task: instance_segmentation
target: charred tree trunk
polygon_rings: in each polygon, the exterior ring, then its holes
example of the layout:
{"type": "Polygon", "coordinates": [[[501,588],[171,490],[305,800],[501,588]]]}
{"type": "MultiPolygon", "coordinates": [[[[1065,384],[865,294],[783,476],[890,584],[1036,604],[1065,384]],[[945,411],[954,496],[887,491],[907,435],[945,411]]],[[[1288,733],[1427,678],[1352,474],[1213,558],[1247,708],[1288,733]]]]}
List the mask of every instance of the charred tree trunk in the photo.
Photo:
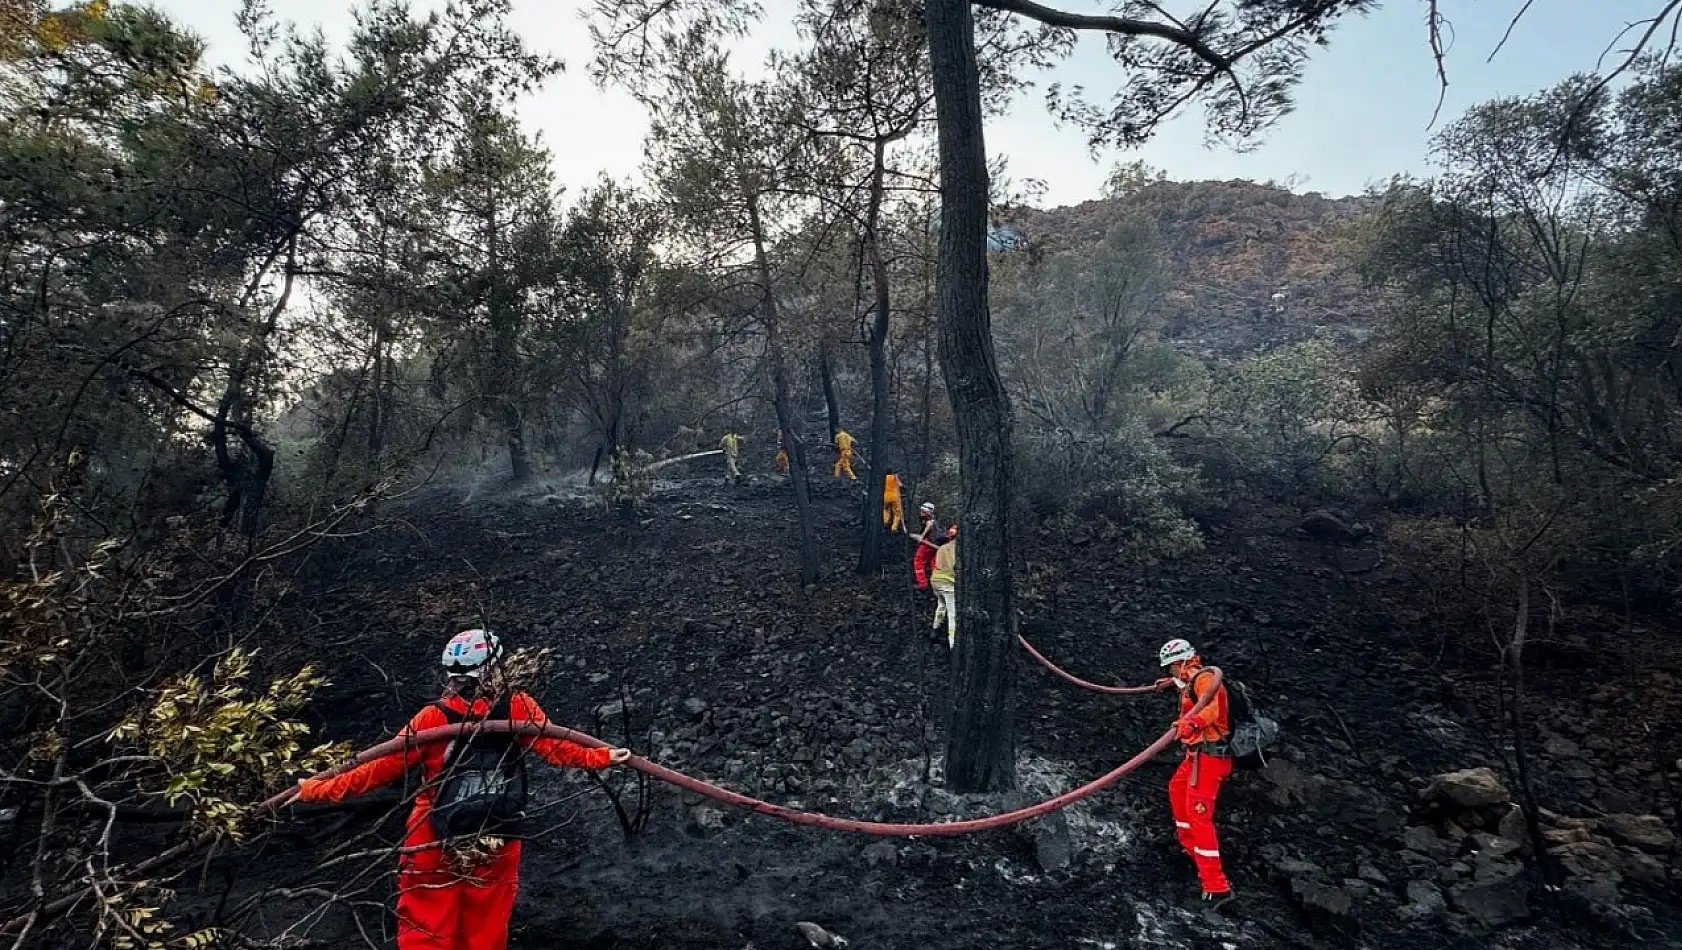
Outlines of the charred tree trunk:
{"type": "Polygon", "coordinates": [[[958,633],[953,660],[952,705],[947,739],[946,772],[948,787],[965,792],[1001,791],[1015,787],[1014,693],[1017,650],[1014,641],[1016,622],[1010,552],[1011,477],[1013,467],[1010,406],[995,360],[988,308],[986,247],[988,184],[973,17],[969,0],[928,0],[926,18],[937,116],[942,204],[937,273],[940,360],[952,404],[959,443],[962,529],[958,557],[958,633]]]}
{"type": "Polygon", "coordinates": [[[921,311],[924,321],[922,337],[923,374],[921,389],[921,403],[919,417],[920,445],[919,479],[928,479],[932,468],[932,384],[935,365],[935,353],[933,304],[933,288],[926,278],[922,290],[921,311]]]}
{"type": "Polygon", "coordinates": [[[531,472],[522,411],[518,401],[520,377],[518,343],[521,327],[520,305],[510,269],[504,266],[502,220],[497,192],[488,180],[484,192],[488,321],[491,336],[488,392],[493,401],[486,410],[494,409],[494,421],[501,429],[509,459],[511,483],[518,484],[528,481],[531,472]]]}
{"type": "Polygon", "coordinates": [[[497,302],[494,298],[491,307],[492,340],[491,359],[492,391],[495,397],[496,423],[500,426],[510,465],[510,478],[515,485],[529,480],[531,472],[525,435],[523,414],[517,402],[518,384],[517,327],[509,301],[497,302]]]}
{"type": "Polygon", "coordinates": [[[625,411],[627,390],[625,358],[629,337],[630,319],[627,307],[617,304],[613,311],[613,321],[610,328],[609,352],[604,373],[606,384],[607,419],[602,420],[602,438],[592,463],[588,484],[592,486],[596,484],[600,463],[604,457],[611,458],[620,448],[625,411]]]}
{"type": "MultiPolygon", "coordinates": [[[[231,366],[227,384],[212,422],[211,438],[216,461],[228,493],[222,516],[222,528],[235,527],[249,540],[254,539],[261,527],[263,508],[274,465],[274,451],[252,426],[247,387],[254,373],[260,375],[270,353],[268,344],[288,304],[296,279],[296,234],[292,234],[285,245],[284,275],[281,290],[256,335],[247,342],[237,361],[231,366]],[[243,448],[243,453],[236,452],[232,444],[236,436],[243,448]]],[[[259,269],[240,305],[250,304],[279,251],[259,269]]]]}
{"type": "Polygon", "coordinates": [[[511,479],[517,484],[527,481],[531,474],[529,455],[524,432],[523,417],[517,406],[510,399],[504,399],[502,418],[506,443],[509,455],[511,479]]]}
{"type": "Polygon", "coordinates": [[[835,387],[828,345],[826,342],[820,346],[818,366],[822,393],[825,404],[829,437],[841,428],[839,404],[835,387]]]}
{"type": "Polygon", "coordinates": [[[371,385],[377,388],[377,377],[379,354],[376,333],[376,341],[371,348],[368,360],[358,372],[355,384],[342,409],[342,417],[335,433],[322,470],[320,488],[324,496],[331,496],[339,469],[347,448],[352,430],[363,408],[363,391],[371,385]]]}
{"type": "Polygon", "coordinates": [[[757,201],[749,198],[748,211],[753,239],[756,273],[761,286],[761,302],[766,329],[773,404],[779,426],[784,433],[791,464],[790,476],[801,534],[801,582],[806,585],[816,584],[820,565],[816,540],[815,517],[811,502],[804,445],[795,424],[785,355],[783,351],[779,309],[776,301],[768,256],[765,249],[765,234],[757,201]]]}
{"type": "Polygon", "coordinates": [[[785,366],[775,346],[770,358],[774,408],[779,427],[785,432],[785,446],[790,458],[790,481],[793,488],[801,538],[800,546],[801,582],[805,585],[815,584],[818,579],[820,565],[816,540],[815,519],[807,477],[806,446],[795,428],[795,418],[791,408],[791,390],[785,366]]]}
{"type": "Polygon", "coordinates": [[[1508,709],[1509,726],[1513,742],[1515,773],[1524,811],[1526,833],[1548,894],[1554,893],[1560,883],[1560,876],[1543,834],[1540,815],[1540,805],[1536,795],[1525,734],[1527,724],[1524,712],[1525,690],[1523,671],[1523,653],[1527,643],[1530,608],[1530,579],[1521,574],[1518,584],[1513,635],[1507,651],[1509,664],[1508,679],[1510,694],[1508,709]]]}
{"type": "Polygon", "coordinates": [[[604,459],[611,459],[619,450],[623,440],[624,400],[623,391],[614,389],[606,394],[607,407],[604,414],[600,409],[595,412],[601,435],[592,462],[587,484],[594,487],[597,483],[600,466],[604,459]]]}
{"type": "Polygon", "coordinates": [[[235,392],[234,399],[223,402],[212,430],[217,465],[227,485],[228,497],[224,505],[222,523],[224,528],[235,527],[249,541],[253,541],[260,531],[267,490],[273,473],[275,454],[271,446],[255,433],[244,409],[243,393],[235,392]],[[236,434],[244,452],[237,455],[231,445],[230,432],[236,434]]]}
{"type": "Polygon", "coordinates": [[[604,427],[603,436],[599,443],[593,458],[588,481],[589,486],[596,486],[600,466],[604,458],[611,459],[619,449],[620,435],[620,415],[616,412],[610,422],[604,427]]]}
{"type": "MultiPolygon", "coordinates": [[[[377,477],[383,470],[381,460],[386,440],[392,390],[395,384],[395,368],[391,353],[391,315],[382,309],[373,314],[373,332],[371,362],[371,380],[365,446],[368,475],[377,477]]],[[[376,245],[382,255],[389,253],[388,230],[382,221],[376,245]]]]}
{"type": "Polygon", "coordinates": [[[890,430],[890,384],[886,356],[886,344],[890,325],[891,303],[887,264],[881,244],[880,216],[885,190],[885,140],[875,141],[867,220],[866,251],[871,271],[874,294],[874,317],[867,340],[867,348],[872,389],[871,453],[858,569],[860,575],[873,575],[881,570],[883,544],[886,534],[879,515],[883,508],[890,430]]]}
{"type": "Polygon", "coordinates": [[[367,435],[367,454],[372,472],[380,471],[379,463],[385,442],[387,419],[389,412],[389,389],[392,384],[392,369],[389,365],[386,322],[382,316],[377,323],[373,348],[373,375],[367,435]]]}
{"type": "Polygon", "coordinates": [[[606,451],[608,442],[605,438],[599,442],[593,457],[587,483],[591,487],[596,486],[600,467],[606,451]]]}

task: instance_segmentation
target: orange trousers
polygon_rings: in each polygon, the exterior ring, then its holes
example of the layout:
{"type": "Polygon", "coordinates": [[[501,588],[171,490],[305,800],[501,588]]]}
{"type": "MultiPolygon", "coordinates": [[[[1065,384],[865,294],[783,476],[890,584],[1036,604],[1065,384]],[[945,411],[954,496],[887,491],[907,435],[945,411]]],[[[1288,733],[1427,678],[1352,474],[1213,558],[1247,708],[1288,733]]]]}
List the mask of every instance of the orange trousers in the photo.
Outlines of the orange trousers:
{"type": "Polygon", "coordinates": [[[1167,787],[1179,843],[1196,865],[1203,890],[1214,894],[1230,892],[1230,884],[1223,870],[1214,820],[1218,793],[1222,784],[1232,771],[1232,760],[1226,757],[1201,755],[1185,757],[1167,787]]]}
{"type": "Polygon", "coordinates": [[[442,850],[433,847],[400,858],[397,905],[399,950],[506,950],[509,922],[516,897],[522,842],[512,841],[486,862],[464,873],[444,868],[442,850]]]}

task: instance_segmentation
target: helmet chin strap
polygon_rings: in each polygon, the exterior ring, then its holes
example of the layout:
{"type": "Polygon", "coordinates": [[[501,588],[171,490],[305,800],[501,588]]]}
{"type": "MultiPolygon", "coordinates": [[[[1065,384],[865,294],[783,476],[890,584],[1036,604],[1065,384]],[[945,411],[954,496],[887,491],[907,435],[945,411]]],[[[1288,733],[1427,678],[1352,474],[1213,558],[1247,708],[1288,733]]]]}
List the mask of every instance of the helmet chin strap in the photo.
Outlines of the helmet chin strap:
{"type": "Polygon", "coordinates": [[[1171,667],[1171,677],[1177,688],[1184,690],[1190,685],[1190,680],[1181,678],[1185,674],[1187,665],[1195,660],[1195,656],[1184,660],[1176,661],[1171,667]]]}

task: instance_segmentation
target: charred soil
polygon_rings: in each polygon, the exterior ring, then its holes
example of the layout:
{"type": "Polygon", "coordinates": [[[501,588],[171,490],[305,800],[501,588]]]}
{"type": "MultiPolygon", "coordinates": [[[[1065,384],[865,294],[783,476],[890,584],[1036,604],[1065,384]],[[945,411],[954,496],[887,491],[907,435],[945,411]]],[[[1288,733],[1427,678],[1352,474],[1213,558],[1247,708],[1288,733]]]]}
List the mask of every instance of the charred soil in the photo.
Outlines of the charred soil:
{"type": "MultiPolygon", "coordinates": [[[[1532,682],[1540,797],[1555,824],[1584,820],[1581,840],[1605,842],[1603,859],[1550,899],[1520,853],[1498,864],[1502,802],[1450,815],[1420,797],[1431,775],[1488,765],[1510,785],[1489,660],[1478,641],[1420,603],[1403,570],[1378,564],[1379,539],[1343,545],[1303,537],[1291,527],[1302,512],[1255,505],[1205,514],[1206,552],[1160,568],[1127,568],[1100,542],[1069,546],[1045,531],[1026,531],[1023,631],[1049,656],[1088,679],[1146,683],[1160,642],[1183,635],[1250,688],[1254,703],[1285,725],[1282,746],[1267,770],[1235,775],[1221,796],[1222,851],[1241,898],[1214,920],[1197,912],[1195,874],[1174,841],[1163,788],[1175,763],[1166,757],[1059,817],[959,839],[872,839],[789,825],[609,776],[628,818],[646,806],[646,828],[627,837],[606,794],[585,776],[532,766],[536,799],[548,803],[527,844],[513,947],[799,948],[810,945],[794,924],[809,920],[863,948],[1489,946],[1566,947],[1682,938],[1674,901],[1679,861],[1661,832],[1675,828],[1675,747],[1629,729],[1631,690],[1676,702],[1678,659],[1662,647],[1676,631],[1652,627],[1639,660],[1558,646],[1538,651],[1532,682]],[[1604,821],[1616,814],[1661,816],[1639,846],[1604,821]]],[[[519,645],[550,647],[554,661],[538,696],[552,717],[680,770],[761,797],[835,815],[920,821],[991,812],[1066,789],[1110,769],[1158,737],[1174,715],[1170,697],[1113,698],[1071,688],[1022,657],[1018,695],[1023,791],[991,800],[951,797],[938,787],[947,648],[930,633],[931,598],[911,588],[904,556],[877,579],[852,576],[858,498],[831,483],[817,497],[828,577],[811,590],[796,583],[797,532],[786,488],[769,479],[733,486],[703,481],[666,486],[632,518],[534,496],[462,504],[442,494],[402,511],[401,525],[347,547],[290,609],[309,632],[269,653],[281,665],[301,655],[333,656],[334,680],[317,705],[320,735],[369,743],[389,735],[437,692],[436,649],[454,628],[489,623],[519,645]]],[[[390,848],[402,812],[385,803],[360,812],[294,816],[258,846],[211,859],[182,891],[204,916],[257,898],[253,930],[292,933],[334,947],[389,941],[391,870],[390,848]]]]}

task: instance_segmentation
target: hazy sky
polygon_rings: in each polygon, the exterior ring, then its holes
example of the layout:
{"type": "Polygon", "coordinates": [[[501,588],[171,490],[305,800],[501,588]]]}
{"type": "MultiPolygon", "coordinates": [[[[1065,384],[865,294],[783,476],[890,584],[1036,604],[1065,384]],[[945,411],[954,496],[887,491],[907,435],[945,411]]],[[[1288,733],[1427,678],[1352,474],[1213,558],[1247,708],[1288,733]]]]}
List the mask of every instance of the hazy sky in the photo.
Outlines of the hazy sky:
{"type": "MultiPolygon", "coordinates": [[[[988,151],[1009,154],[1011,176],[1044,180],[1048,206],[1095,198],[1112,163],[1139,157],[1178,179],[1304,179],[1301,188],[1345,195],[1400,171],[1427,171],[1428,125],[1438,92],[1425,24],[1425,0],[1387,0],[1377,14],[1346,20],[1308,68],[1296,111],[1269,133],[1262,148],[1245,154],[1203,148],[1200,112],[1195,110],[1164,129],[1159,138],[1137,152],[1090,156],[1078,129],[1055,127],[1032,91],[1008,115],[987,128],[988,151]]],[[[1656,6],[1651,0],[1537,0],[1494,62],[1485,62],[1523,0],[1440,0],[1454,27],[1446,62],[1451,83],[1439,125],[1469,106],[1493,97],[1535,92],[1577,71],[1592,70],[1623,24],[1656,6]]],[[[540,133],[554,154],[558,179],[569,186],[588,182],[604,169],[620,177],[638,168],[646,120],[639,106],[623,92],[598,90],[587,77],[590,40],[578,17],[588,0],[515,0],[514,25],[533,46],[563,59],[568,69],[519,107],[526,127],[540,133]]],[[[237,62],[245,47],[233,23],[237,0],[161,0],[160,7],[208,40],[212,62],[237,62]]],[[[1091,38],[1065,63],[1039,80],[1084,86],[1095,95],[1113,89],[1116,75],[1098,38],[1091,38]]],[[[272,6],[294,22],[320,25],[330,38],[343,36],[351,20],[347,0],[283,0],[272,6]]],[[[776,12],[787,0],[765,0],[767,23],[741,53],[744,64],[756,64],[770,46],[792,44],[793,32],[776,12]]],[[[1056,6],[1082,12],[1100,12],[1107,4],[1090,0],[1063,0],[1056,6]]]]}

